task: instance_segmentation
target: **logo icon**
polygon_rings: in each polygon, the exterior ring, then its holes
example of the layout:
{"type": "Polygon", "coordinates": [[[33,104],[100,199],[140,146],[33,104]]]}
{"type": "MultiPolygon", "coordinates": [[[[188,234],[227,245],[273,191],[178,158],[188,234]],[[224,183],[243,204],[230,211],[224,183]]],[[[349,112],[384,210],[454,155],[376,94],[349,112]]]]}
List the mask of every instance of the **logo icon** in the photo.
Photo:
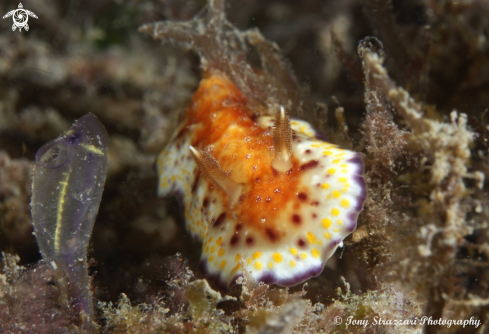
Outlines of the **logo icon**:
{"type": "Polygon", "coordinates": [[[4,19],[8,17],[13,16],[13,22],[12,30],[15,31],[17,27],[18,29],[19,27],[19,32],[24,28],[27,32],[29,29],[29,27],[27,23],[28,21],[28,16],[30,16],[37,19],[38,17],[32,12],[28,10],[23,9],[23,5],[19,2],[18,9],[10,11],[2,17],[4,19]]]}

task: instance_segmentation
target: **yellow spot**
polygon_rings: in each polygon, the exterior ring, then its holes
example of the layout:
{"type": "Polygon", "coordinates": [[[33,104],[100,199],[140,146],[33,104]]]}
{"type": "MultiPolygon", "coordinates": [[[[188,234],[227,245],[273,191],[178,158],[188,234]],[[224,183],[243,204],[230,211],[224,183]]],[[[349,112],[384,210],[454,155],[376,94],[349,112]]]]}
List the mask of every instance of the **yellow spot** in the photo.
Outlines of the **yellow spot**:
{"type": "Polygon", "coordinates": [[[224,255],[224,249],[222,248],[220,248],[218,252],[218,256],[220,256],[220,257],[224,255]]]}
{"type": "Polygon", "coordinates": [[[207,253],[209,253],[209,246],[206,246],[205,251],[207,253]]]}
{"type": "Polygon", "coordinates": [[[222,237],[219,237],[216,241],[216,245],[219,246],[221,246],[222,242],[222,237]]]}
{"type": "Polygon", "coordinates": [[[175,181],[176,179],[175,175],[172,175],[171,179],[173,180],[171,181],[175,181]]]}
{"type": "Polygon", "coordinates": [[[301,255],[301,257],[304,261],[307,257],[307,255],[304,251],[301,255]]]}
{"type": "Polygon", "coordinates": [[[315,248],[311,250],[311,255],[316,258],[318,258],[320,256],[320,252],[316,249],[315,248]]]}
{"type": "Polygon", "coordinates": [[[271,262],[269,262],[268,266],[271,270],[273,267],[273,263],[271,262]]]}
{"type": "Polygon", "coordinates": [[[333,155],[333,152],[329,151],[323,151],[323,155],[328,156],[333,155]]]}
{"type": "Polygon", "coordinates": [[[295,267],[296,264],[294,260],[291,260],[290,262],[290,266],[293,267],[295,267]]]}
{"type": "Polygon", "coordinates": [[[335,232],[339,232],[339,229],[335,228],[334,231],[335,232]]]}
{"type": "Polygon", "coordinates": [[[273,260],[278,263],[282,262],[282,258],[283,259],[280,253],[274,253],[273,256],[273,260]]]}
{"type": "Polygon", "coordinates": [[[215,252],[215,248],[217,248],[213,245],[210,250],[211,253],[214,253],[215,252]]]}
{"type": "Polygon", "coordinates": [[[322,220],[322,224],[325,228],[329,228],[332,224],[332,221],[330,219],[326,218],[325,218],[323,219],[322,220]]]}
{"type": "Polygon", "coordinates": [[[330,240],[331,238],[331,234],[327,232],[326,231],[324,235],[327,240],[330,240]]]}
{"type": "Polygon", "coordinates": [[[241,259],[241,255],[238,253],[235,258],[235,262],[237,262],[241,259]]]}
{"type": "Polygon", "coordinates": [[[211,255],[209,258],[209,262],[212,262],[214,259],[214,255],[211,255]]]}
{"type": "Polygon", "coordinates": [[[337,163],[341,162],[341,159],[335,159],[331,162],[333,163],[337,163]]]}
{"type": "Polygon", "coordinates": [[[342,191],[344,193],[348,192],[347,191],[347,188],[343,188],[342,191]]]}
{"type": "Polygon", "coordinates": [[[308,241],[312,244],[314,244],[316,241],[316,239],[314,235],[310,232],[308,232],[307,235],[308,241]]]}
{"type": "Polygon", "coordinates": [[[330,187],[331,186],[327,183],[324,183],[320,186],[324,189],[329,189],[330,187]]]}
{"type": "Polygon", "coordinates": [[[247,264],[250,264],[252,260],[250,257],[247,261],[247,264]]]}
{"type": "Polygon", "coordinates": [[[340,167],[345,168],[349,167],[348,166],[347,164],[341,164],[340,167]]]}
{"type": "Polygon", "coordinates": [[[338,216],[340,214],[340,210],[336,208],[334,208],[331,210],[331,214],[334,216],[338,216]]]}
{"type": "Polygon", "coordinates": [[[241,264],[239,263],[232,269],[231,273],[232,273],[240,269],[241,268],[241,264]]]}
{"type": "Polygon", "coordinates": [[[224,260],[222,260],[220,264],[220,269],[222,270],[226,265],[226,261],[224,260]]]}
{"type": "Polygon", "coordinates": [[[336,169],[334,168],[330,168],[327,170],[328,174],[334,175],[336,173],[336,169]]]}
{"type": "Polygon", "coordinates": [[[295,257],[298,253],[297,249],[293,248],[290,248],[290,251],[295,257]]]}
{"type": "Polygon", "coordinates": [[[340,191],[336,190],[335,189],[332,193],[333,197],[338,198],[342,195],[341,194],[340,191]]]}
{"type": "Polygon", "coordinates": [[[258,251],[256,252],[252,255],[254,259],[256,259],[260,258],[261,254],[262,253],[258,251]]]}
{"type": "Polygon", "coordinates": [[[338,181],[342,183],[348,182],[346,181],[349,180],[345,177],[339,177],[338,181]]]}
{"type": "Polygon", "coordinates": [[[258,261],[256,261],[254,266],[256,266],[254,267],[258,270],[262,269],[262,263],[258,261]]]}
{"type": "Polygon", "coordinates": [[[338,225],[342,225],[342,220],[340,219],[338,219],[337,222],[338,225]]]}
{"type": "Polygon", "coordinates": [[[320,246],[324,245],[322,244],[324,243],[320,240],[318,240],[317,244],[320,246]]]}
{"type": "Polygon", "coordinates": [[[341,206],[346,207],[344,208],[348,208],[350,206],[350,202],[346,199],[343,199],[341,202],[341,206]]]}
{"type": "Polygon", "coordinates": [[[343,169],[342,172],[343,173],[347,173],[348,172],[347,169],[343,169]]]}
{"type": "Polygon", "coordinates": [[[314,148],[318,148],[324,145],[325,144],[312,144],[311,147],[314,148]]]}

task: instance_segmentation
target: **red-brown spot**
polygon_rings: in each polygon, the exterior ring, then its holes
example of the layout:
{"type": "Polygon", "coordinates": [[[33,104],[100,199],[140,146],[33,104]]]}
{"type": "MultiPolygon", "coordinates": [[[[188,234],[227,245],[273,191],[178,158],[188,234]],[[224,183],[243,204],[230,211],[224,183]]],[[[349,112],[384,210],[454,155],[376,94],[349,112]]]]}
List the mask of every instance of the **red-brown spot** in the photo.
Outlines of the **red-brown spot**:
{"type": "Polygon", "coordinates": [[[300,247],[304,247],[305,245],[305,241],[303,239],[299,239],[298,242],[298,246],[300,247]]]}
{"type": "Polygon", "coordinates": [[[267,228],[265,231],[267,235],[272,242],[276,241],[278,239],[278,235],[273,229],[267,228]]]}
{"type": "Polygon", "coordinates": [[[301,192],[297,194],[297,196],[299,199],[299,200],[303,202],[307,200],[307,194],[306,194],[302,192],[301,192]]]}
{"type": "Polygon", "coordinates": [[[317,218],[317,214],[315,213],[313,213],[312,216],[313,218],[317,218]]]}
{"type": "Polygon", "coordinates": [[[237,244],[239,240],[239,236],[237,234],[233,235],[233,236],[230,241],[230,244],[233,246],[237,244]]]}
{"type": "Polygon", "coordinates": [[[248,245],[252,245],[254,241],[255,240],[251,237],[249,235],[246,239],[246,244],[248,245]]]}
{"type": "Polygon", "coordinates": [[[236,231],[238,231],[242,229],[243,225],[240,223],[235,226],[236,231]]]}
{"type": "Polygon", "coordinates": [[[209,199],[208,198],[204,198],[203,202],[202,206],[203,204],[203,207],[207,207],[209,204],[209,199]]]}
{"type": "Polygon", "coordinates": [[[292,220],[294,224],[300,225],[302,220],[300,216],[301,215],[295,214],[293,215],[292,216],[292,220]]]}
{"type": "Polygon", "coordinates": [[[187,132],[187,127],[183,127],[179,132],[175,138],[174,141],[180,140],[187,132]]]}
{"type": "Polygon", "coordinates": [[[318,201],[315,201],[311,202],[311,205],[316,206],[320,205],[319,204],[319,202],[318,201]]]}
{"type": "Polygon", "coordinates": [[[306,154],[310,154],[311,152],[310,148],[309,150],[308,148],[305,152],[306,154]]]}
{"type": "Polygon", "coordinates": [[[312,160],[300,166],[301,171],[302,170],[305,170],[316,167],[317,166],[319,162],[316,160],[312,160]]]}
{"type": "Polygon", "coordinates": [[[216,220],[213,226],[215,228],[222,224],[226,217],[226,213],[224,212],[220,214],[216,220]]]}

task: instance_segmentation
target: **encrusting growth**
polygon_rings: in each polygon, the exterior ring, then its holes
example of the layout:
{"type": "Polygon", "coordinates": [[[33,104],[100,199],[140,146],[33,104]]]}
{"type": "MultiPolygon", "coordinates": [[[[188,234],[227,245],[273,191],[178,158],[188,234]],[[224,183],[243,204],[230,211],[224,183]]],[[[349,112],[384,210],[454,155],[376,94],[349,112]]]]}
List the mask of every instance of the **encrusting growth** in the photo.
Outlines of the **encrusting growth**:
{"type": "Polygon", "coordinates": [[[272,167],[276,170],[281,172],[285,172],[289,171],[292,167],[291,159],[292,151],[292,130],[290,120],[286,112],[282,106],[280,110],[276,115],[273,130],[273,141],[275,153],[275,156],[272,162],[272,167]]]}
{"type": "Polygon", "coordinates": [[[221,168],[217,160],[213,158],[210,154],[205,151],[199,149],[189,145],[189,147],[192,157],[197,164],[202,175],[215,186],[219,188],[225,192],[230,202],[230,207],[232,207],[238,200],[242,190],[242,185],[234,181],[226,175],[226,174],[221,168]]]}

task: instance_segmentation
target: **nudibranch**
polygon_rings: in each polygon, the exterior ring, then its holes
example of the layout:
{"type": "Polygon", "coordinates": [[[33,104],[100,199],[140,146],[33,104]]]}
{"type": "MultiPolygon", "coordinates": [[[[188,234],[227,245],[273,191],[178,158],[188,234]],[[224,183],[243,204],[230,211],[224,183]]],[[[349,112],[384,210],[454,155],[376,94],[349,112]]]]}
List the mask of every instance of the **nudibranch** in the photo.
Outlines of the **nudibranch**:
{"type": "Polygon", "coordinates": [[[258,281],[291,287],[321,273],[327,260],[346,237],[355,230],[357,218],[365,202],[366,192],[361,155],[318,139],[319,135],[311,125],[303,121],[290,120],[284,108],[278,108],[271,116],[256,115],[246,107],[246,98],[223,73],[213,72],[206,75],[194,95],[185,119],[157,160],[160,196],[182,195],[187,229],[192,236],[203,243],[200,268],[208,277],[213,278],[218,287],[225,290],[246,270],[258,281]]]}

